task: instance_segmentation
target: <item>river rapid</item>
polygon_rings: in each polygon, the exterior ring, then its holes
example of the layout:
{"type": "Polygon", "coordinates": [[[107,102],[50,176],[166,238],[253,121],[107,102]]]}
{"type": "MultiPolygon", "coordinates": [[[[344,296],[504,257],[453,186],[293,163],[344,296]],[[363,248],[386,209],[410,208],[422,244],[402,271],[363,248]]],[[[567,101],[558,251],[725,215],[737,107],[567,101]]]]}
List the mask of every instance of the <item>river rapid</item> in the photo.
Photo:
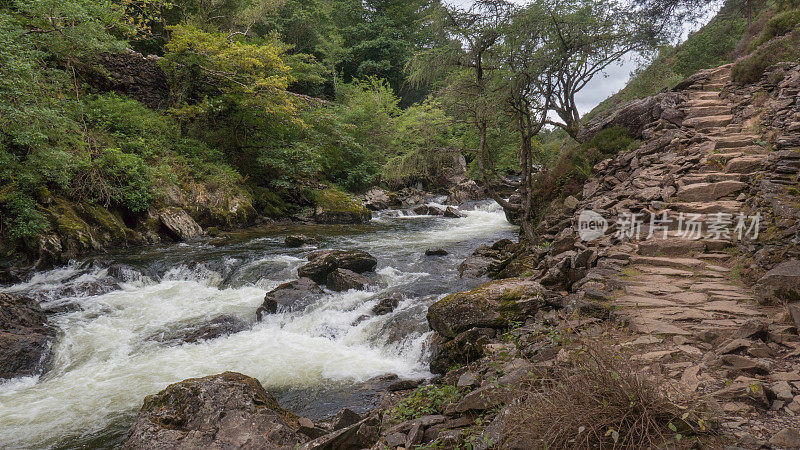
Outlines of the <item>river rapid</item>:
{"type": "Polygon", "coordinates": [[[147,248],[90,258],[54,270],[38,273],[25,283],[0,287],[0,292],[32,296],[51,312],[49,321],[58,331],[51,368],[42,376],[16,379],[0,384],[0,448],[109,448],[121,443],[145,396],[183,379],[234,370],[256,378],[288,409],[316,420],[344,408],[367,409],[364,383],[376,376],[395,374],[404,379],[428,378],[429,331],[425,317],[428,306],[445,294],[473,287],[482,280],[460,280],[456,266],[479,245],[517,236],[517,228],[509,224],[495,202],[483,202],[461,209],[467,217],[458,219],[411,215],[393,211],[380,212],[369,224],[354,226],[286,226],[252,230],[202,242],[147,248]],[[364,291],[329,292],[301,311],[271,315],[256,323],[254,314],[267,292],[280,284],[297,278],[296,269],[306,262],[306,254],[319,248],[364,249],[380,261],[373,277],[378,284],[364,291]],[[176,342],[164,337],[222,316],[234,316],[250,324],[246,330],[215,339],[191,343],[176,342]],[[389,315],[375,316],[370,310],[389,293],[401,293],[405,299],[389,315]],[[320,245],[295,249],[283,246],[285,235],[298,233],[317,237],[320,245]],[[443,248],[451,254],[443,257],[425,257],[427,248],[443,248]]]}

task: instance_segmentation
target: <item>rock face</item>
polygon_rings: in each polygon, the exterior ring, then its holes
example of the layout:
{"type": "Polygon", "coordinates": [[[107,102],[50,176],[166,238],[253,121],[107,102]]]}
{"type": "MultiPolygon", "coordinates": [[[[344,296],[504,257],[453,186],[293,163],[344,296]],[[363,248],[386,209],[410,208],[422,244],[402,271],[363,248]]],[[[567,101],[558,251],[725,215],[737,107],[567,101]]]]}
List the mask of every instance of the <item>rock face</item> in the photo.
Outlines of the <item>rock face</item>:
{"type": "Polygon", "coordinates": [[[461,204],[469,201],[484,200],[487,196],[485,190],[480,187],[474,180],[468,180],[451,187],[448,196],[448,203],[457,204],[461,204]]]}
{"type": "Polygon", "coordinates": [[[800,261],[796,260],[792,260],[783,262],[771,270],[758,281],[755,291],[759,302],[764,304],[785,303],[791,303],[800,301],[800,261]]]}
{"type": "Polygon", "coordinates": [[[203,234],[203,230],[187,212],[181,208],[175,207],[169,207],[160,211],[158,214],[161,224],[168,230],[178,239],[184,241],[195,239],[203,234]]]}
{"type": "Polygon", "coordinates": [[[334,271],[327,275],[326,282],[327,287],[332,290],[337,292],[350,290],[351,289],[362,290],[366,287],[371,284],[371,280],[368,278],[362,275],[347,269],[337,268],[334,271]]]}
{"type": "Polygon", "coordinates": [[[297,270],[300,277],[307,277],[321,284],[325,283],[329,274],[338,268],[345,269],[358,273],[362,273],[374,270],[377,265],[377,259],[368,253],[363,251],[355,250],[349,251],[336,250],[332,251],[323,251],[314,253],[309,256],[309,263],[302,266],[297,270]]]}
{"type": "Polygon", "coordinates": [[[306,306],[314,296],[323,294],[323,290],[312,280],[304,277],[294,281],[283,284],[266,294],[265,299],[263,303],[256,312],[257,320],[261,320],[265,314],[275,314],[279,309],[284,310],[295,310],[306,306]]]}
{"type": "Polygon", "coordinates": [[[130,50],[118,53],[107,53],[96,56],[95,61],[105,69],[106,73],[102,75],[98,73],[85,74],[89,79],[92,85],[104,91],[114,91],[132,98],[154,109],[168,106],[170,89],[167,76],[158,64],[158,57],[154,56],[145,57],[139,53],[130,50]]]}
{"type": "Polygon", "coordinates": [[[0,380],[32,375],[39,373],[43,370],[50,356],[51,342],[55,335],[55,331],[46,325],[46,317],[35,300],[6,294],[0,294],[0,380]]]}
{"type": "Polygon", "coordinates": [[[159,393],[145,398],[142,409],[131,427],[124,449],[192,449],[203,448],[236,449],[243,448],[292,449],[303,441],[297,433],[297,417],[281,408],[275,399],[261,385],[256,379],[235,372],[226,372],[221,374],[185,380],[171,385],[159,393]]]}
{"type": "Polygon", "coordinates": [[[579,140],[584,142],[589,140],[600,131],[604,129],[618,126],[627,129],[634,138],[641,138],[644,130],[652,123],[661,120],[678,125],[682,123],[685,115],[678,107],[687,100],[683,94],[676,92],[668,92],[641,99],[633,100],[620,106],[610,114],[601,116],[589,122],[580,133],[579,140]]]}

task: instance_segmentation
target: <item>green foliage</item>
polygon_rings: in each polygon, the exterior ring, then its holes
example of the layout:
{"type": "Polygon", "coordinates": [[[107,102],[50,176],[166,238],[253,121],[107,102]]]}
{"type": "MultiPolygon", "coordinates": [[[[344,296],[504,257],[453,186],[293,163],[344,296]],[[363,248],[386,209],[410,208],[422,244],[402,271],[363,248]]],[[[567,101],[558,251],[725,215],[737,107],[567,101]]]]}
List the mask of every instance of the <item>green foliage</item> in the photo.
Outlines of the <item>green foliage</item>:
{"type": "Polygon", "coordinates": [[[107,207],[113,204],[126,207],[134,212],[142,211],[146,209],[152,199],[152,194],[150,190],[150,169],[140,156],[123,152],[117,148],[108,148],[91,155],[86,155],[78,162],[75,176],[72,182],[73,194],[80,200],[95,202],[107,207]]]}
{"type": "Polygon", "coordinates": [[[613,155],[622,151],[631,149],[634,144],[638,146],[638,142],[630,136],[630,134],[624,127],[612,127],[601,131],[595,135],[592,139],[582,145],[585,151],[593,148],[600,152],[603,156],[613,155]]]}
{"type": "Polygon", "coordinates": [[[752,52],[760,46],[774,38],[785,35],[791,32],[800,25],[800,10],[787,10],[774,15],[766,23],[761,33],[748,44],[748,51],[752,52]]]}
{"type": "Polygon", "coordinates": [[[753,83],[759,81],[767,68],[780,62],[797,62],[800,58],[800,27],[789,34],[769,41],[750,54],[736,62],[732,71],[732,76],[734,81],[742,83],[753,83]]]}
{"type": "Polygon", "coordinates": [[[401,187],[421,182],[427,185],[435,184],[436,171],[443,159],[456,157],[459,153],[453,149],[457,142],[460,129],[452,125],[452,120],[436,102],[430,101],[406,108],[396,119],[395,130],[391,145],[393,155],[382,168],[382,180],[393,187],[401,187]]]}
{"type": "Polygon", "coordinates": [[[456,401],[461,397],[457,388],[451,385],[426,385],[417,388],[412,394],[404,399],[394,408],[386,412],[385,419],[390,423],[398,423],[427,415],[442,414],[447,405],[456,401]]]}
{"type": "MultiPolygon", "coordinates": [[[[536,176],[535,191],[535,198],[543,205],[554,199],[576,194],[580,191],[584,182],[590,177],[593,166],[603,159],[620,152],[634,150],[640,143],[629,135],[626,129],[619,127],[613,127],[601,131],[590,140],[582,144],[569,143],[564,150],[556,153],[551,157],[554,161],[536,176]]],[[[552,147],[550,151],[556,151],[552,147]]]]}
{"type": "Polygon", "coordinates": [[[685,78],[702,69],[719,66],[730,61],[732,52],[744,35],[747,24],[746,18],[731,16],[724,16],[713,21],[704,27],[678,48],[675,57],[674,72],[685,78]]]}

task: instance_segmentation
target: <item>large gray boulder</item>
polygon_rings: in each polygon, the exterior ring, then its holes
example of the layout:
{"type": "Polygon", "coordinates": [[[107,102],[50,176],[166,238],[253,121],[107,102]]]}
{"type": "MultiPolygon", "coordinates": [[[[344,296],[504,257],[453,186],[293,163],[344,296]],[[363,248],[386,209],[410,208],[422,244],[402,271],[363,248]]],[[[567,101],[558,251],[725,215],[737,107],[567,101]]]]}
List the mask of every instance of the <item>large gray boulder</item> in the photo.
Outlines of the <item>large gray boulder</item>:
{"type": "Polygon", "coordinates": [[[685,114],[678,107],[687,100],[683,94],[676,92],[663,92],[652,96],[641,99],[636,99],[626,103],[614,109],[608,114],[595,118],[588,122],[579,133],[578,139],[582,142],[590,140],[599,132],[606,128],[621,127],[627,129],[631,136],[639,139],[643,137],[642,132],[652,123],[661,120],[678,125],[682,124],[685,114]]]}
{"type": "Polygon", "coordinates": [[[184,209],[177,207],[168,207],[161,210],[158,214],[161,224],[176,238],[183,241],[191,240],[203,235],[203,230],[197,223],[184,209]]]}
{"type": "Polygon", "coordinates": [[[320,295],[324,292],[314,281],[308,278],[300,278],[300,279],[285,283],[279,286],[266,294],[264,302],[256,311],[257,320],[261,320],[265,314],[275,314],[278,310],[287,311],[296,310],[308,305],[313,298],[320,295]]]}
{"type": "Polygon", "coordinates": [[[796,260],[789,260],[780,264],[765,274],[757,283],[755,289],[757,300],[763,304],[791,303],[800,301],[800,261],[796,260]]]}
{"type": "Polygon", "coordinates": [[[324,251],[312,253],[309,257],[309,262],[298,269],[298,276],[309,278],[320,284],[326,283],[328,275],[338,268],[345,269],[358,273],[368,272],[374,270],[377,265],[377,259],[373,256],[366,252],[358,250],[345,251],[341,250],[334,250],[332,251],[324,251]]]}
{"type": "Polygon", "coordinates": [[[141,410],[131,427],[123,449],[194,449],[205,448],[228,449],[293,449],[304,441],[296,432],[298,425],[296,416],[280,407],[275,398],[266,391],[256,379],[234,372],[226,372],[221,374],[185,380],[171,385],[159,393],[146,397],[141,410]]]}
{"type": "Polygon", "coordinates": [[[0,294],[0,380],[32,375],[42,372],[50,358],[52,341],[55,336],[55,331],[47,325],[47,320],[38,303],[33,299],[5,294],[0,294]]]}

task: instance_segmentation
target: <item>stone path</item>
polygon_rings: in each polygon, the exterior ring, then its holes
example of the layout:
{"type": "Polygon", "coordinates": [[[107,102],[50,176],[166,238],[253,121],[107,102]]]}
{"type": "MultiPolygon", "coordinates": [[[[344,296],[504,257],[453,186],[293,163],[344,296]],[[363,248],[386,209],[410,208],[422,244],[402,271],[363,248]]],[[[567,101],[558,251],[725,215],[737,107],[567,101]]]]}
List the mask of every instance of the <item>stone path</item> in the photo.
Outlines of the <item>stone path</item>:
{"type": "MultiPolygon", "coordinates": [[[[667,191],[653,187],[665,201],[646,211],[642,238],[649,233],[649,216],[666,212],[669,223],[654,231],[651,237],[632,242],[635,251],[619,276],[620,287],[614,292],[613,301],[617,314],[625,318],[634,332],[648,336],[634,336],[621,346],[632,349],[634,359],[647,363],[678,382],[683,389],[707,394],[720,410],[722,425],[740,439],[740,445],[748,446],[765,441],[785,427],[799,427],[800,397],[792,394],[800,389],[797,337],[771,322],[781,311],[757,305],[752,290],[737,280],[736,267],[729,267],[732,254],[724,250],[733,245],[735,236],[708,236],[706,228],[696,239],[687,239],[678,228],[679,219],[690,214],[729,214],[735,227],[739,213],[745,210],[745,193],[762,170],[767,153],[757,142],[759,136],[748,132],[735,121],[731,105],[721,98],[720,91],[730,79],[730,66],[715,71],[705,84],[694,86],[684,107],[686,118],[682,126],[696,131],[694,142],[676,156],[699,162],[700,170],[684,170],[686,166],[677,166],[665,176],[674,176],[674,186],[667,191]]],[[[636,161],[644,167],[639,174],[639,184],[644,192],[659,170],[648,168],[646,162],[636,161]]],[[[651,159],[651,167],[670,163],[676,155],[664,154],[651,159]]],[[[640,192],[639,200],[649,197],[640,192]]]]}

